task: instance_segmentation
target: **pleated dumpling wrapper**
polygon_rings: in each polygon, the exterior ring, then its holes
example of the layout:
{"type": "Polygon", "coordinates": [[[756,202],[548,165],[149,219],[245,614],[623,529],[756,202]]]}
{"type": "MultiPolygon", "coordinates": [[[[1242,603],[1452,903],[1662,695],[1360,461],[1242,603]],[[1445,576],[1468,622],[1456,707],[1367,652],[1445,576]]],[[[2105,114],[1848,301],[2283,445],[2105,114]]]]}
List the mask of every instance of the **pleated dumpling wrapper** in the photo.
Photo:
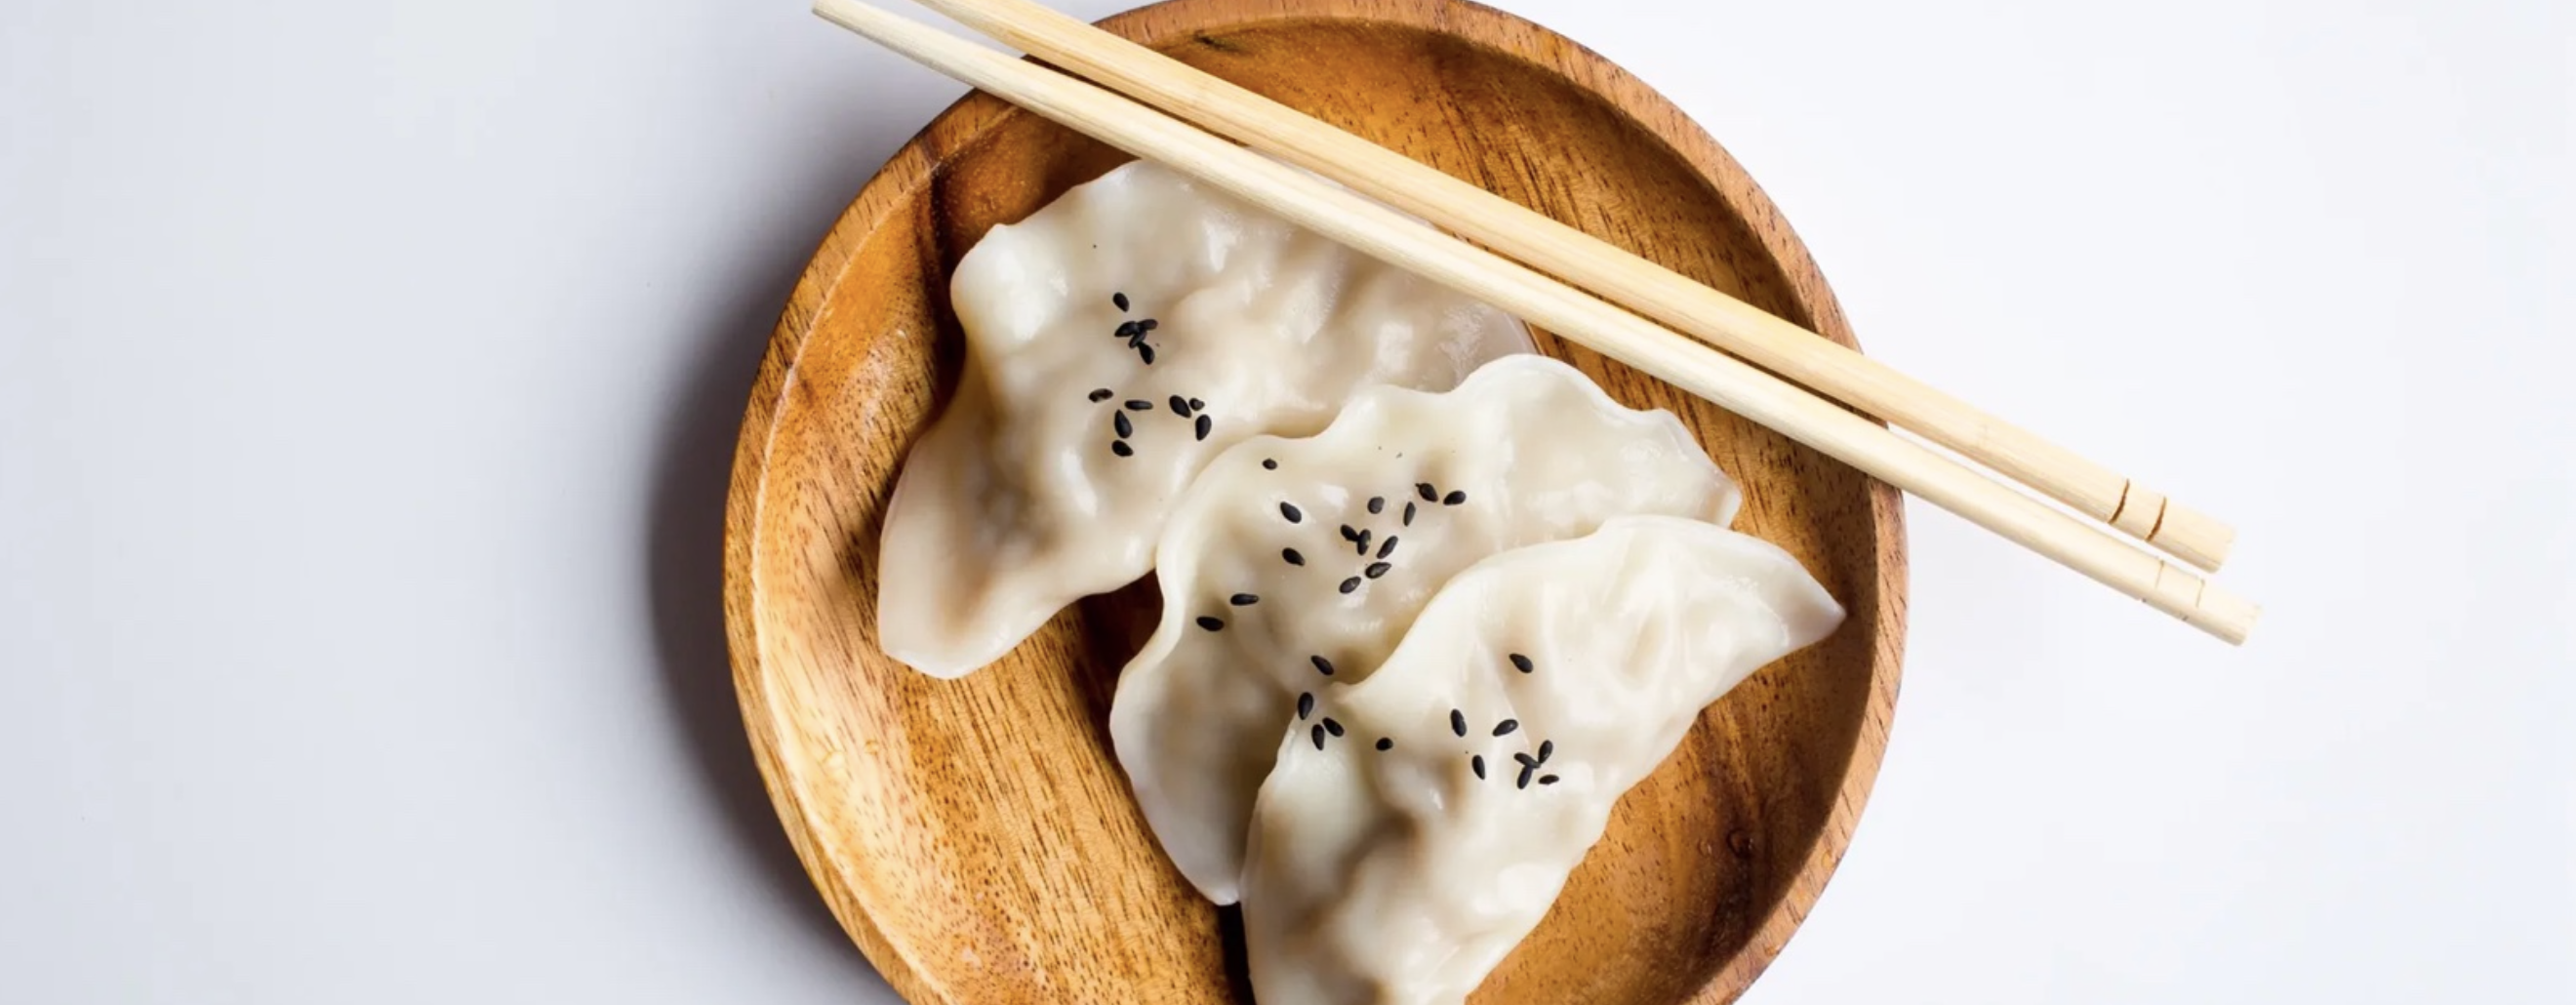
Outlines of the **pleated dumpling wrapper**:
{"type": "Polygon", "coordinates": [[[958,397],[908,456],[883,525],[877,614],[881,647],[891,656],[935,677],[959,677],[998,659],[1073,601],[1125,585],[1147,573],[1170,506],[1210,457],[1232,444],[1258,434],[1306,435],[1325,426],[1355,389],[1381,383],[1445,391],[1486,360],[1530,349],[1527,331],[1508,315],[1237,203],[1159,165],[1139,161],[1076,187],[1016,225],[996,226],[961,259],[950,297],[966,336],[967,357],[958,397]]]}
{"type": "Polygon", "coordinates": [[[1592,536],[1501,553],[1460,574],[1427,606],[1395,652],[1363,683],[1319,689],[1314,707],[1278,717],[1291,726],[1257,804],[1242,898],[1252,984],[1260,1005],[1457,1005],[1543,919],[1569,875],[1604,831],[1615,801],[1667,758],[1706,707],[1755,670],[1834,631],[1844,612],[1793,558],[1768,542],[1696,521],[1636,516],[1613,520],[1592,536]],[[1329,716],[1339,729],[1315,730],[1329,716]]]}
{"type": "Polygon", "coordinates": [[[1489,363],[1447,394],[1378,387],[1360,393],[1328,429],[1310,439],[1250,439],[1212,462],[1175,511],[1158,551],[1161,623],[1121,676],[1110,716],[1113,745],[1152,830],[1172,861],[1206,897],[1221,904],[1234,902],[1253,799],[1275,756],[1279,724],[1304,691],[1363,677],[1395,647],[1422,606],[1457,572],[1498,551],[1589,534],[1611,516],[1648,512],[1726,524],[1742,496],[1671,413],[1625,409],[1572,366],[1527,354],[1489,363]]]}

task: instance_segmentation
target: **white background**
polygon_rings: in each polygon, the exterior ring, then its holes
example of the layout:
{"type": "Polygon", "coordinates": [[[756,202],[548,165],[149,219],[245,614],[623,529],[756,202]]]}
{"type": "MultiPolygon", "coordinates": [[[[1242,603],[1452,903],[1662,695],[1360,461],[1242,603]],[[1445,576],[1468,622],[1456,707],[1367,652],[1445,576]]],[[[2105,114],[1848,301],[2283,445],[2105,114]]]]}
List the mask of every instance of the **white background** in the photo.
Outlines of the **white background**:
{"type": "MultiPolygon", "coordinates": [[[[720,502],[748,377],[788,284],[832,216],[898,143],[960,92],[779,0],[123,3],[9,0],[0,9],[0,1001],[15,1003],[890,1002],[804,886],[757,786],[731,702],[717,610],[720,502]]],[[[2245,538],[2226,578],[2271,608],[2253,645],[2234,652],[1935,511],[1913,507],[1913,637],[1892,749],[1848,862],[1750,1002],[2569,1002],[2576,988],[2576,408],[2571,408],[2576,13],[2565,2],[1699,3],[1504,2],[1602,51],[1670,94],[1750,167],[1806,237],[1873,352],[2238,522],[2245,538]]]]}

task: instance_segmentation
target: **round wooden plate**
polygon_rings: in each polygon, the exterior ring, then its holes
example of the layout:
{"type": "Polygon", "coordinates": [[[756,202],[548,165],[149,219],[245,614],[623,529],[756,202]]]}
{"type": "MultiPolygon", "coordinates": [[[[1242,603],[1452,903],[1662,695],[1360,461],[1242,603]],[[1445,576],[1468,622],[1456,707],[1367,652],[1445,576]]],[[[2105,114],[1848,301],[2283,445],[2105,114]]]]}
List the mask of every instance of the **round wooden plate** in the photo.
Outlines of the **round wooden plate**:
{"type": "MultiPolygon", "coordinates": [[[[750,398],[729,498],[725,598],[738,694],[760,765],[787,831],[831,910],[895,988],[916,1005],[1106,1005],[1246,1002],[1232,917],[1197,898],[1156,849],[1110,754],[1104,723],[1116,673],[1151,627],[1156,595],[1140,586],[1068,610],[1002,662],[956,682],[918,676],[879,652],[874,624],[878,530],[901,460],[955,386],[962,345],[946,301],[948,270],[990,225],[1016,220],[1125,159],[1119,153],[979,94],[950,108],[890,161],[832,228],[788,304],[750,398]]],[[[1475,1002],[1663,1005],[1730,1001],[1774,958],[1833,872],[1878,768],[1898,683],[1906,567],[1897,494],[1838,463],[1542,332],[1543,350],[1577,364],[1626,404],[1678,412],[1749,497],[1737,528],[1785,545],[1850,611],[1835,637],[1758,674],[1713,708],[1661,770],[1631,792],[1546,921],[1486,983],[1475,1002]]],[[[1105,27],[1539,209],[1847,344],[1852,335],[1805,250],[1741,168],[1668,102],[1596,54],[1515,17],[1454,0],[1177,0],[1110,18],[1105,27]]]]}

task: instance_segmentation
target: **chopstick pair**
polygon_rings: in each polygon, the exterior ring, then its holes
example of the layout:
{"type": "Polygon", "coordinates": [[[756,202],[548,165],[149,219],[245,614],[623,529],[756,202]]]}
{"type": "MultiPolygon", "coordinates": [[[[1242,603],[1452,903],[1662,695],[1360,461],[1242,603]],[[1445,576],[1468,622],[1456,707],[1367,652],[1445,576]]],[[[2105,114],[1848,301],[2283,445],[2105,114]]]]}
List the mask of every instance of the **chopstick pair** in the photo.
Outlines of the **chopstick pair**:
{"type": "Polygon", "coordinates": [[[987,49],[855,0],[815,0],[816,14],[943,73],[1139,157],[1155,160],[1347,246],[1485,301],[1735,412],[1950,511],[2232,644],[2244,642],[2260,610],[2242,597],[1753,366],[1522,264],[1406,217],[1405,210],[1574,280],[1985,464],[2084,513],[2206,569],[2220,564],[2234,534],[2225,525],[1819,336],[1534,212],[1028,0],[918,0],[1042,58],[1086,74],[1350,187],[1345,191],[1087,81],[987,49]]]}

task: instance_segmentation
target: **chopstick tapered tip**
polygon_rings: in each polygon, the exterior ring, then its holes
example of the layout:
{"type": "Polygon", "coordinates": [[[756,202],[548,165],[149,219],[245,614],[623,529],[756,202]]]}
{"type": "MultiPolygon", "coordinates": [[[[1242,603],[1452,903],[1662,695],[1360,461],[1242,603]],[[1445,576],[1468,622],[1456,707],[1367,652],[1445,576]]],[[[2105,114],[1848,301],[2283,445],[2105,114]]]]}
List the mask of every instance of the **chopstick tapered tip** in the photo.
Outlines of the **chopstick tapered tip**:
{"type": "Polygon", "coordinates": [[[2143,539],[2205,571],[2217,571],[2227,559],[2236,538],[2235,529],[2206,514],[2169,499],[2161,520],[2143,539]]]}
{"type": "Polygon", "coordinates": [[[2216,584],[2210,584],[2205,588],[2195,609],[2184,617],[2187,622],[2232,645],[2243,646],[2262,614],[2261,606],[2216,584]]]}

